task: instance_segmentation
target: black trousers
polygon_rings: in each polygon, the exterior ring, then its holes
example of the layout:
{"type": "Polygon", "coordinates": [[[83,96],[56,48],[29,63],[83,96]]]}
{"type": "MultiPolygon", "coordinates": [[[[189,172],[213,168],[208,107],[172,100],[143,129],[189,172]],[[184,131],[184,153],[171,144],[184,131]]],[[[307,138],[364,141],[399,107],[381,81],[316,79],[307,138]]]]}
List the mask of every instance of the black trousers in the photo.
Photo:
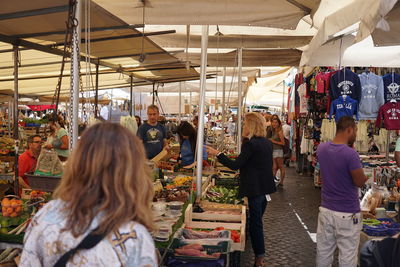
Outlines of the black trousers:
{"type": "Polygon", "coordinates": [[[249,207],[249,229],[252,247],[256,257],[263,257],[265,253],[265,248],[263,228],[263,215],[267,206],[267,201],[265,195],[259,195],[261,196],[248,197],[249,207]]]}

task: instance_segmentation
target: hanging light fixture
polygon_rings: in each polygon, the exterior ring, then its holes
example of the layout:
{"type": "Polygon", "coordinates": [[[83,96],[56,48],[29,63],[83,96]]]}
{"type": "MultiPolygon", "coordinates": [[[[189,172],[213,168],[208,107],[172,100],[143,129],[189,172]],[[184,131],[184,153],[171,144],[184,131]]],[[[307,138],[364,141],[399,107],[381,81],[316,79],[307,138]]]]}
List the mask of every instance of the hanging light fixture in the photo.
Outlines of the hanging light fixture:
{"type": "Polygon", "coordinates": [[[142,8],[142,22],[143,26],[141,44],[141,52],[138,60],[139,60],[140,64],[144,62],[146,58],[146,54],[144,53],[144,49],[145,31],[145,10],[147,6],[147,8],[151,8],[153,7],[150,2],[149,0],[138,0],[137,4],[136,4],[135,8],[142,8]]]}

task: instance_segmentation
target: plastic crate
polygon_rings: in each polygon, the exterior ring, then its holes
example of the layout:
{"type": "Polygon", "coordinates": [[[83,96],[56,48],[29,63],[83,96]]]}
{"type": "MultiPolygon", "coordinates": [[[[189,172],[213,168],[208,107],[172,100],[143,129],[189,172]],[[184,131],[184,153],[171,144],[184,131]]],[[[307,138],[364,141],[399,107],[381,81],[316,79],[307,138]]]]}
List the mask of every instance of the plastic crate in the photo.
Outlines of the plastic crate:
{"type": "MultiPolygon", "coordinates": [[[[209,255],[215,253],[228,254],[230,251],[230,242],[226,241],[220,241],[218,244],[214,245],[202,245],[203,248],[205,252],[209,255]]],[[[175,249],[180,248],[186,245],[187,245],[191,244],[187,242],[179,239],[174,239],[170,247],[170,252],[174,252],[175,249]]],[[[188,260],[216,260],[216,258],[212,258],[193,256],[177,255],[173,256],[177,259],[188,260]]]]}
{"type": "Polygon", "coordinates": [[[47,176],[35,175],[32,173],[26,173],[27,179],[28,177],[29,184],[33,190],[36,190],[48,192],[53,192],[59,184],[61,180],[61,176],[47,176]]]}

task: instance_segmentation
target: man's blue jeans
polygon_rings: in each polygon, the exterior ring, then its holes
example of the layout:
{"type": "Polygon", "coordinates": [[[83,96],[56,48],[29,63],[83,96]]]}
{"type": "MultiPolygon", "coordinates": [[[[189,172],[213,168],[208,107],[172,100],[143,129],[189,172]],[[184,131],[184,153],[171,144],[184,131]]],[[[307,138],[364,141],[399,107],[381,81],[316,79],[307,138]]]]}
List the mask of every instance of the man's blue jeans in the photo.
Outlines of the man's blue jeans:
{"type": "Polygon", "coordinates": [[[261,196],[248,197],[249,207],[249,229],[252,246],[254,252],[256,257],[264,257],[265,253],[265,248],[263,228],[263,215],[265,211],[267,204],[266,195],[259,195],[261,196]]]}

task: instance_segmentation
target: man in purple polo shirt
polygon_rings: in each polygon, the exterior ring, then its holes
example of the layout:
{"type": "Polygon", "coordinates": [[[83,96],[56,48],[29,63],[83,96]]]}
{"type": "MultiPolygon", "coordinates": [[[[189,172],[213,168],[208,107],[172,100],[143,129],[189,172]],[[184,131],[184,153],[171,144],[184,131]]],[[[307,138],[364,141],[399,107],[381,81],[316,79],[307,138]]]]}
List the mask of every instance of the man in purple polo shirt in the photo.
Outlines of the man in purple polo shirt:
{"type": "Polygon", "coordinates": [[[339,119],[337,123],[337,130],[336,135],[333,141],[321,144],[318,148],[317,155],[320,166],[323,185],[322,184],[321,205],[318,219],[317,242],[317,252],[316,263],[317,267],[329,267],[332,265],[334,252],[337,246],[339,249],[339,267],[350,267],[357,266],[357,259],[360,236],[360,232],[362,228],[362,216],[360,212],[360,205],[358,193],[358,188],[363,186],[367,180],[362,168],[358,153],[352,148],[356,138],[357,127],[353,118],[345,116],[339,119]]]}

